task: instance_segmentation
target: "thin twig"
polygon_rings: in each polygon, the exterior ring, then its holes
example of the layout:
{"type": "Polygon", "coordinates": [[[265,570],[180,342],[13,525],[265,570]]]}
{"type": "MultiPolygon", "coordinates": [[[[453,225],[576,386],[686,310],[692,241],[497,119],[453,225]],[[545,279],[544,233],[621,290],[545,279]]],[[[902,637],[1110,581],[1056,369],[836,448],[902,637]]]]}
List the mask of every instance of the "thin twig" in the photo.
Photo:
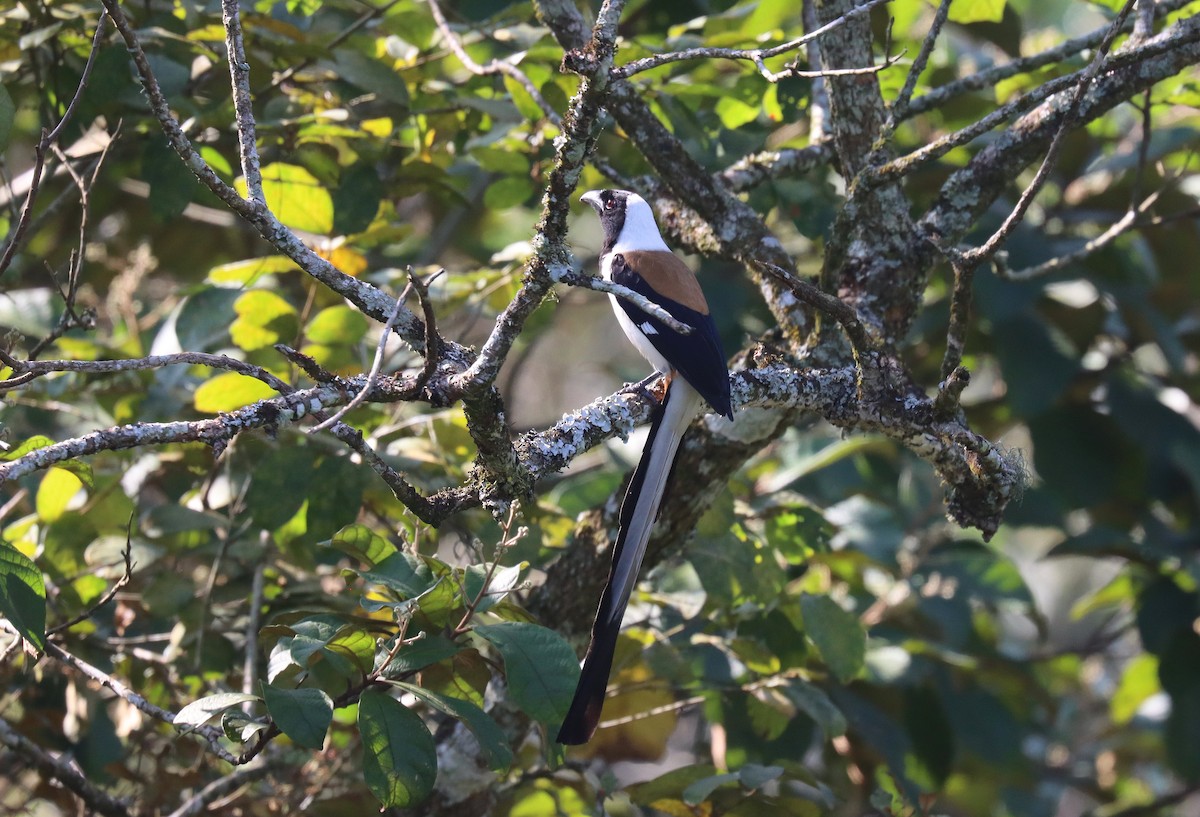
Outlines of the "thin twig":
{"type": "Polygon", "coordinates": [[[230,773],[210,783],[183,802],[180,806],[170,813],[169,817],[195,817],[209,810],[211,804],[241,787],[266,776],[270,770],[268,763],[254,763],[236,769],[230,773]]]}
{"type": "Polygon", "coordinates": [[[1036,195],[1041,189],[1056,163],[1067,134],[1074,124],[1084,98],[1105,62],[1108,53],[1125,20],[1139,0],[1127,0],[1103,39],[1094,58],[1079,81],[1070,104],[1065,112],[1043,160],[1035,176],[1003,223],[983,245],[966,253],[965,262],[977,265],[993,256],[1024,216],[1036,195]]]}
{"type": "Polygon", "coordinates": [[[39,191],[47,152],[57,141],[63,129],[72,117],[85,90],[104,36],[108,15],[102,14],[97,24],[90,51],[74,95],[56,125],[49,132],[43,131],[42,136],[35,148],[35,160],[31,184],[16,227],[10,234],[10,238],[0,257],[0,274],[7,270],[18,247],[21,243],[31,219],[33,207],[39,191]]]}
{"type": "MultiPolygon", "coordinates": [[[[996,108],[970,125],[952,133],[947,134],[912,152],[880,166],[865,169],[856,182],[857,186],[868,189],[896,180],[940,158],[955,148],[967,144],[1016,116],[1027,112],[1051,97],[1063,92],[1081,88],[1085,78],[1095,64],[1088,67],[1048,81],[996,108]]],[[[1107,69],[1137,64],[1178,47],[1178,43],[1166,38],[1113,55],[1102,66],[1107,69]]],[[[920,101],[922,97],[910,105],[909,116],[920,101]]]]}
{"type": "MultiPolygon", "coordinates": [[[[901,118],[910,118],[942,106],[952,99],[965,93],[993,88],[1001,81],[1020,74],[1033,72],[1039,69],[1065,60],[1092,48],[1102,41],[1110,26],[1106,24],[1089,33],[1067,40],[1041,52],[987,68],[929,91],[910,103],[901,118]]],[[[1188,0],[1165,0],[1154,6],[1155,14],[1160,16],[1184,6],[1188,0]]]]}
{"type": "Polygon", "coordinates": [[[524,88],[550,122],[557,126],[561,124],[561,117],[544,98],[535,84],[515,65],[504,60],[494,59],[486,65],[481,65],[470,56],[460,40],[451,29],[438,0],[428,0],[431,12],[438,29],[446,43],[462,64],[473,74],[480,76],[503,74],[513,79],[524,88]]]}
{"type": "Polygon", "coordinates": [[[131,579],[134,565],[132,559],[132,532],[134,517],[132,513],[127,524],[127,534],[125,546],[122,552],[124,567],[122,575],[100,598],[85,611],[45,631],[47,637],[55,635],[91,618],[101,608],[110,602],[116,595],[131,579]]]}
{"type": "Polygon", "coordinates": [[[1125,214],[1102,233],[1086,242],[1083,246],[1072,252],[1020,270],[1012,270],[1008,268],[1004,254],[998,252],[993,259],[997,276],[1009,281],[1026,281],[1059,271],[1092,255],[1110,244],[1118,238],[1133,229],[1146,225],[1139,221],[1140,217],[1153,207],[1163,191],[1155,191],[1135,207],[1128,210],[1125,214]]]}
{"type": "Polygon", "coordinates": [[[941,30],[948,18],[948,13],[952,0],[941,0],[929,29],[922,43],[921,48],[906,77],[904,85],[891,106],[885,130],[893,130],[904,115],[912,98],[918,80],[927,64],[941,30]]]}
{"type": "MultiPolygon", "coordinates": [[[[90,679],[105,687],[143,713],[163,723],[174,725],[175,714],[152,703],[128,688],[122,682],[62,648],[53,642],[48,642],[46,646],[46,655],[75,669],[90,679]]],[[[210,752],[223,760],[233,763],[237,758],[220,744],[224,734],[218,729],[211,726],[201,726],[185,730],[199,735],[207,741],[210,752]]]]}
{"type": "MultiPolygon", "coordinates": [[[[391,0],[382,6],[372,7],[323,46],[325,50],[330,52],[370,22],[385,14],[402,0],[391,0]]],[[[278,87],[292,78],[295,74],[306,69],[316,62],[317,58],[311,56],[294,63],[274,76],[270,84],[258,91],[260,95],[278,87]]]]}
{"type": "Polygon", "coordinates": [[[89,810],[107,817],[129,817],[130,813],[125,803],[101,790],[78,769],[61,757],[55,757],[40,746],[19,733],[5,720],[0,717],[0,745],[4,745],[35,768],[45,780],[55,780],[78,797],[89,810]]]}
{"type": "Polygon", "coordinates": [[[800,300],[824,312],[836,320],[843,327],[857,358],[873,349],[875,345],[855,309],[835,296],[830,295],[811,283],[792,274],[786,270],[771,263],[755,261],[756,266],[782,283],[800,300]]]}
{"type": "Polygon", "coordinates": [[[307,433],[312,434],[325,430],[337,423],[350,411],[362,404],[377,382],[383,363],[385,347],[396,319],[413,287],[411,280],[396,300],[395,307],[390,314],[382,329],[376,348],[373,362],[363,386],[348,403],[331,416],[309,429],[307,433]]]}
{"type": "MultiPolygon", "coordinates": [[[[279,392],[286,394],[293,390],[291,386],[264,368],[222,355],[193,352],[186,352],[129,359],[107,360],[20,360],[0,349],[0,362],[12,369],[14,375],[27,376],[31,379],[58,372],[75,372],[93,374],[104,374],[162,368],[173,365],[199,365],[231,371],[260,380],[279,392]]],[[[17,376],[0,382],[0,391],[12,389],[17,376]]],[[[26,380],[16,385],[25,385],[26,380]]]]}
{"type": "MultiPolygon", "coordinates": [[[[755,62],[759,66],[764,60],[790,52],[842,25],[867,13],[877,6],[884,4],[889,0],[870,0],[838,18],[800,37],[769,48],[743,49],[699,47],[642,58],[613,69],[612,73],[613,79],[626,79],[638,73],[678,61],[698,59],[724,59],[755,62]]],[[[830,75],[824,72],[822,76],[830,75]]]]}
{"type": "Polygon", "coordinates": [[[692,327],[677,320],[662,307],[641,294],[624,286],[601,278],[568,271],[556,275],[554,279],[558,283],[585,288],[615,296],[632,304],[665,324],[674,331],[684,335],[689,335],[694,331],[692,327]]]}

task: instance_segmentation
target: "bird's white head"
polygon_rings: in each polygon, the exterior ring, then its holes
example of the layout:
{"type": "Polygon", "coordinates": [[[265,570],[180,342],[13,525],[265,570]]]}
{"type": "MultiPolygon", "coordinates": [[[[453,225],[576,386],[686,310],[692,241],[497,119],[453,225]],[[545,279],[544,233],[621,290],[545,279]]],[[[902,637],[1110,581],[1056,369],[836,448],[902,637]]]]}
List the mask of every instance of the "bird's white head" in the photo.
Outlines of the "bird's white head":
{"type": "Polygon", "coordinates": [[[626,190],[591,190],[581,195],[581,200],[594,208],[600,218],[604,233],[604,244],[602,255],[614,252],[669,250],[657,227],[651,207],[640,195],[626,190]]]}

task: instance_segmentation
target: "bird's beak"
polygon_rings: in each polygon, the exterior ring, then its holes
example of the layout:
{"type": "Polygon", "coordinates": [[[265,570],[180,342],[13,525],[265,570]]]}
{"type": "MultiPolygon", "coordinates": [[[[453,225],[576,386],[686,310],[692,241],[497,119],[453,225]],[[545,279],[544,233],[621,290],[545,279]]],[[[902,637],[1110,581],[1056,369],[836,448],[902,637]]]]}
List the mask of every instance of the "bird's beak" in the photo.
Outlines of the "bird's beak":
{"type": "Polygon", "coordinates": [[[602,209],[602,203],[600,197],[600,191],[596,190],[592,190],[584,193],[580,198],[580,201],[588,204],[598,212],[602,209]]]}

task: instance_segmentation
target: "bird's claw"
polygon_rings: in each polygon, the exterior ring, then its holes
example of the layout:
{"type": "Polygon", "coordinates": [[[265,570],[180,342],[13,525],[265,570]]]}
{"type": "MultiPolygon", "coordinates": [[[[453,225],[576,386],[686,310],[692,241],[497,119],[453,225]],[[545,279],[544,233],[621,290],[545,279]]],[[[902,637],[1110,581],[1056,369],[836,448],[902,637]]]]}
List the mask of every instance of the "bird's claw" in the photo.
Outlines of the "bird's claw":
{"type": "Polygon", "coordinates": [[[668,377],[659,372],[655,372],[640,381],[625,383],[619,391],[629,393],[635,393],[654,403],[661,403],[665,398],[669,381],[668,377]]]}

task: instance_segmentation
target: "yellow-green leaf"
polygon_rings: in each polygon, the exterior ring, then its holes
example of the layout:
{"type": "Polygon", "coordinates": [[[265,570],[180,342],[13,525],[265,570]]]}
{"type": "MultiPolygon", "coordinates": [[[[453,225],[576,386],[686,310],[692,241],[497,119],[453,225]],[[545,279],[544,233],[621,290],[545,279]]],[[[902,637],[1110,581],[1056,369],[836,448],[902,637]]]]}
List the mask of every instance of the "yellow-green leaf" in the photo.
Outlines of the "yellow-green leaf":
{"type": "Polygon", "coordinates": [[[368,327],[367,319],[359,312],[345,305],[339,305],[326,308],[317,313],[306,327],[306,335],[312,343],[324,345],[348,345],[356,343],[365,335],[368,327]]]}
{"type": "Polygon", "coordinates": [[[54,522],[61,518],[68,508],[72,500],[83,487],[82,481],[72,472],[59,468],[50,468],[42,479],[36,498],[36,508],[39,518],[44,522],[54,522]]]}
{"type": "MultiPolygon", "coordinates": [[[[274,163],[262,168],[264,194],[268,205],[277,218],[284,224],[295,229],[315,234],[327,234],[332,230],[333,218],[333,203],[329,193],[309,171],[302,167],[285,163],[274,163]]],[[[239,193],[246,195],[247,189],[244,177],[235,182],[239,193]]]]}
{"type": "Polygon", "coordinates": [[[230,327],[231,340],[240,348],[251,351],[277,343],[292,340],[298,331],[299,321],[295,309],[285,300],[276,294],[266,290],[253,290],[243,294],[234,302],[234,308],[239,316],[230,327]]]}
{"type": "Polygon", "coordinates": [[[216,376],[202,384],[194,394],[193,403],[196,410],[205,413],[216,413],[233,410],[276,395],[275,391],[259,380],[232,372],[227,372],[216,376]]]}
{"type": "Polygon", "coordinates": [[[267,256],[267,257],[248,259],[215,266],[208,272],[208,281],[217,284],[235,284],[246,286],[253,285],[261,276],[294,271],[298,268],[294,261],[285,256],[267,256]]]}
{"type": "Polygon", "coordinates": [[[949,12],[949,19],[954,22],[964,24],[978,22],[1000,22],[1003,17],[1006,1],[1002,0],[961,0],[951,4],[949,12]]]}

